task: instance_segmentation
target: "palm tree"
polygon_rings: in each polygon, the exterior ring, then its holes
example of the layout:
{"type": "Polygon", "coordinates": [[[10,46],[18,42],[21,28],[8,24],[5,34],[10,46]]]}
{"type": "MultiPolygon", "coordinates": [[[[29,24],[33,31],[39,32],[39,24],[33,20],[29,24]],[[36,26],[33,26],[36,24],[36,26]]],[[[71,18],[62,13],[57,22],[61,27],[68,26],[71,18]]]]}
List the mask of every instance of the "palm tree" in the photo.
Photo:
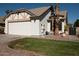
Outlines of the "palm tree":
{"type": "Polygon", "coordinates": [[[60,22],[59,17],[63,17],[65,15],[60,15],[59,4],[57,3],[55,7],[54,11],[51,11],[51,16],[53,27],[54,36],[55,35],[60,34],[58,33],[59,31],[59,20],[60,22]]]}
{"type": "Polygon", "coordinates": [[[13,12],[13,10],[6,10],[5,13],[8,14],[11,12],[13,12]]]}

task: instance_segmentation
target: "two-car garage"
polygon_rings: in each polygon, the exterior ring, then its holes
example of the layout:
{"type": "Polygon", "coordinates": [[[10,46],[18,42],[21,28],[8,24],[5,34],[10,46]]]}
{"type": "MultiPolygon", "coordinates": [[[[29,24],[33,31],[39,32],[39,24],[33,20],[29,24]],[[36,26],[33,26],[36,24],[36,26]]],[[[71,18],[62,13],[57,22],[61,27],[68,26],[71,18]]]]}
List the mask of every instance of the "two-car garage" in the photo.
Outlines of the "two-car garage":
{"type": "Polygon", "coordinates": [[[34,23],[33,19],[32,21],[25,21],[21,22],[23,21],[19,22],[8,22],[7,25],[7,34],[18,35],[40,35],[39,32],[39,21],[37,19],[34,23]]]}

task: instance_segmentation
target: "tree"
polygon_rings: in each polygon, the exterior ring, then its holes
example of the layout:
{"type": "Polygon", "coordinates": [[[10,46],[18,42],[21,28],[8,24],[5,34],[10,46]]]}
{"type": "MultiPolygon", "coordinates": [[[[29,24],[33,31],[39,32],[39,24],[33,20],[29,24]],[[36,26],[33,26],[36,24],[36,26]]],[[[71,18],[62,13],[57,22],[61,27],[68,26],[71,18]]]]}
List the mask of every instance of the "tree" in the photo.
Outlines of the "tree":
{"type": "Polygon", "coordinates": [[[77,19],[74,24],[75,27],[79,27],[79,19],[77,19]]]}
{"type": "Polygon", "coordinates": [[[6,10],[5,13],[8,14],[11,12],[13,12],[13,10],[6,10]]]}

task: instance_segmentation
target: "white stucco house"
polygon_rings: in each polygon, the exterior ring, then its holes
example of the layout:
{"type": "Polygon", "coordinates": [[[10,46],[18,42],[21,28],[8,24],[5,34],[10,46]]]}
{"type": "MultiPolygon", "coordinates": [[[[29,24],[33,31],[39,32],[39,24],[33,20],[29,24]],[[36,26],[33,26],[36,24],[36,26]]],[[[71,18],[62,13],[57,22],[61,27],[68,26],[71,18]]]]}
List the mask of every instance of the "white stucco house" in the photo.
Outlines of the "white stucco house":
{"type": "Polygon", "coordinates": [[[5,32],[4,30],[5,34],[19,35],[45,35],[45,33],[46,31],[51,32],[51,26],[52,26],[50,22],[48,21],[50,16],[51,16],[51,12],[50,8],[52,7],[49,6],[47,7],[43,7],[31,9],[19,9],[9,13],[10,14],[6,15],[5,20],[5,32]]]}

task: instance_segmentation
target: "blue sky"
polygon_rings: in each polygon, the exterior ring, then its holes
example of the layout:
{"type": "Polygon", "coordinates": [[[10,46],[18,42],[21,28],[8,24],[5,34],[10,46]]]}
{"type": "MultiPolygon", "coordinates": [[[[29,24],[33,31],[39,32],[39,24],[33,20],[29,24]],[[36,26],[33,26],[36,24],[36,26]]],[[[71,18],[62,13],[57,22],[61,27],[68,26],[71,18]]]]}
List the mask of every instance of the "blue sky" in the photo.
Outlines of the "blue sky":
{"type": "MultiPolygon", "coordinates": [[[[27,9],[41,7],[46,6],[50,6],[50,4],[48,3],[0,3],[0,16],[5,16],[5,14],[6,16],[5,11],[9,9],[11,10],[15,10],[21,8],[27,8],[27,9]]],[[[79,4],[75,3],[61,3],[59,4],[60,10],[67,10],[68,14],[68,22],[70,23],[74,23],[76,20],[77,19],[79,18],[79,4]]],[[[54,3],[53,5],[55,5],[54,3]]]]}

